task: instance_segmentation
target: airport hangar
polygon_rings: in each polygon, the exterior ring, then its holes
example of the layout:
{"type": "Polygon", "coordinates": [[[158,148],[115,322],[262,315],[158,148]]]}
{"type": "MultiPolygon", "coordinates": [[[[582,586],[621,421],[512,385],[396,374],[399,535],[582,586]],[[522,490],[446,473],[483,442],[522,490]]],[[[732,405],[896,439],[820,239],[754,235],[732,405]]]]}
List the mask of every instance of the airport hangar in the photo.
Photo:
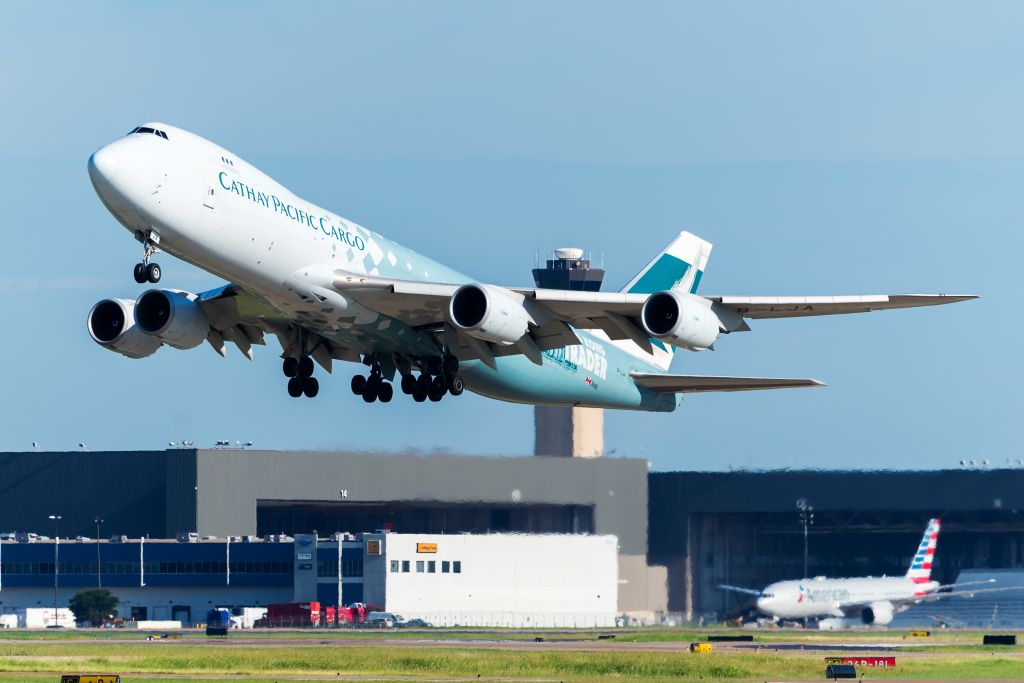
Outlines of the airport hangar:
{"type": "MultiPolygon", "coordinates": [[[[830,471],[651,472],[646,460],[544,456],[508,457],[219,449],[172,449],[163,451],[85,452],[28,452],[0,454],[0,530],[54,534],[50,514],[61,514],[60,537],[96,537],[95,518],[104,519],[99,535],[171,540],[182,533],[242,539],[316,532],[324,540],[339,532],[360,534],[388,528],[397,534],[582,534],[617,537],[617,612],[650,617],[659,613],[677,613],[689,620],[710,613],[720,616],[738,607],[743,599],[718,589],[720,582],[753,587],[803,575],[804,528],[796,502],[804,498],[814,511],[808,530],[808,575],[903,575],[928,518],[940,516],[944,523],[933,574],[942,582],[952,582],[962,569],[1024,569],[1024,468],[878,472],[830,471]]],[[[287,564],[285,575],[274,578],[266,602],[301,595],[292,571],[298,562],[291,546],[282,551],[232,545],[234,556],[287,564]]],[[[4,542],[1,570],[4,590],[16,579],[9,571],[20,552],[42,552],[42,545],[4,542]]],[[[167,544],[159,551],[165,560],[198,552],[197,544],[167,544]]],[[[64,575],[62,585],[74,586],[73,576],[64,575]]]]}

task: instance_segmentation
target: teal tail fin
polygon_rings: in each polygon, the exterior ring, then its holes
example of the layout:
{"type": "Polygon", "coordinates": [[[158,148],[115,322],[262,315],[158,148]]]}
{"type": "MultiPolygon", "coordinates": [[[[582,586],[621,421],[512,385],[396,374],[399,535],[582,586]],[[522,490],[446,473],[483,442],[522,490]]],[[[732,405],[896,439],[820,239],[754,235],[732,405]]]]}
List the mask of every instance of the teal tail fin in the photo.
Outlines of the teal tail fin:
{"type": "MultiPolygon", "coordinates": [[[[713,245],[691,233],[683,231],[632,279],[625,286],[621,291],[627,293],[649,294],[667,290],[683,291],[692,294],[696,293],[709,258],[713,245]]],[[[651,339],[654,350],[653,357],[649,359],[660,370],[667,371],[676,348],[657,340],[651,339]]]]}
{"type": "Polygon", "coordinates": [[[621,291],[629,293],[653,293],[658,291],[675,290],[696,293],[712,249],[712,244],[688,232],[684,231],[679,234],[658,256],[643,268],[621,291]]]}

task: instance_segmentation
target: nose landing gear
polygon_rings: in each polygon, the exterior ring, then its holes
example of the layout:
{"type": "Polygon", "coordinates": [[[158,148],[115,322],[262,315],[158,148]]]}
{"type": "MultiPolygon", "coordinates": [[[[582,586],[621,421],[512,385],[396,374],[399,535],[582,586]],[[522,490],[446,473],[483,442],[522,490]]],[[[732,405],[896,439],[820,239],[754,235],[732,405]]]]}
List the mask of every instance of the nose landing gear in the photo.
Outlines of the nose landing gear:
{"type": "Polygon", "coordinates": [[[136,282],[140,284],[148,282],[156,284],[160,281],[162,272],[158,264],[150,262],[151,257],[158,252],[159,237],[155,232],[150,231],[144,235],[137,233],[137,238],[143,243],[144,249],[144,254],[142,262],[138,263],[134,266],[133,275],[136,282]]]}

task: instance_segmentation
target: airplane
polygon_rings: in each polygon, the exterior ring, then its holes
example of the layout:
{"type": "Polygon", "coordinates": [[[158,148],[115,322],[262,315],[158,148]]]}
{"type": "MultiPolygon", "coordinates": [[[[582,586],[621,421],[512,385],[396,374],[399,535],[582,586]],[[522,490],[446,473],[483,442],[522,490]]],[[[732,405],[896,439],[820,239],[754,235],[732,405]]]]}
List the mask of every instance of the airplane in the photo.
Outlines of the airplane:
{"type": "Polygon", "coordinates": [[[132,273],[139,284],[160,282],[162,272],[153,255],[163,251],[228,281],[226,285],[201,293],[151,287],[136,298],[103,298],[88,312],[87,329],[97,344],[135,360],[149,356],[162,346],[188,350],[207,342],[223,357],[230,341],[249,359],[270,333],[280,342],[289,396],[314,398],[320,391],[314,364],[331,373],[334,360],[363,364],[369,372],[353,376],[350,389],[368,403],[392,401],[394,379],[417,403],[462,394],[466,389],[494,399],[536,405],[575,406],[672,412],[687,393],[822,386],[814,379],[679,375],[667,373],[675,350],[708,351],[721,335],[750,330],[746,319],[790,318],[945,304],[976,298],[969,295],[769,296],[706,296],[696,294],[713,245],[687,231],[679,234],[618,293],[501,287],[463,274],[301,198],[235,154],[193,133],[156,121],[136,128],[90,155],[87,172],[103,206],[143,245],[143,256],[132,273]]]}
{"type": "Polygon", "coordinates": [[[979,593],[999,592],[1018,588],[992,588],[966,591],[956,590],[969,586],[994,583],[995,579],[955,584],[944,584],[931,580],[931,570],[940,530],[940,519],[930,519],[906,574],[901,577],[869,577],[832,579],[821,576],[773,583],[762,590],[758,590],[725,584],[719,586],[723,589],[756,597],[757,610],[777,620],[795,620],[818,619],[820,627],[827,629],[852,624],[883,626],[890,624],[895,614],[906,610],[918,603],[952,597],[969,597],[979,593]]]}

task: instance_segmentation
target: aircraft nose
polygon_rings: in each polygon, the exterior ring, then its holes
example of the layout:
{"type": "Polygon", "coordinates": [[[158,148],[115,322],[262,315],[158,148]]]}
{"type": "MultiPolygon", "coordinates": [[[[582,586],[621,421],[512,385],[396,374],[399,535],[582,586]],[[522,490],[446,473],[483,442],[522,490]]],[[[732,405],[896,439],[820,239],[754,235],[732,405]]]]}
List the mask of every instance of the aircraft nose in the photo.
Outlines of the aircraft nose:
{"type": "Polygon", "coordinates": [[[95,152],[89,159],[88,164],[88,168],[91,179],[95,182],[109,182],[115,175],[117,171],[118,165],[117,155],[109,145],[95,152]]]}

